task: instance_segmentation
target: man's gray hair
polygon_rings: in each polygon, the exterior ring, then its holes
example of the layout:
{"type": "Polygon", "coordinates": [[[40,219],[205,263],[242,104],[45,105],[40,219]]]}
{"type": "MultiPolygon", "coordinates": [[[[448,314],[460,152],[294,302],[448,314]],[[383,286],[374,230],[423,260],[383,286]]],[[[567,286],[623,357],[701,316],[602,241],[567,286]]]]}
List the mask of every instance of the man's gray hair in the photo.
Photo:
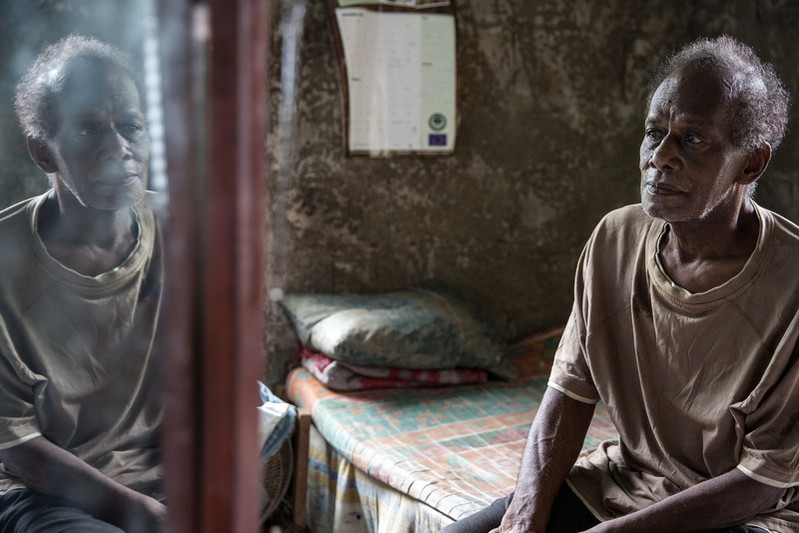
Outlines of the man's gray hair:
{"type": "Polygon", "coordinates": [[[773,67],[762,61],[750,47],[728,36],[724,35],[713,39],[701,38],[685,46],[661,65],[650,83],[647,102],[651,102],[652,95],[667,76],[679,69],[697,67],[722,75],[736,75],[730,94],[732,110],[732,125],[733,143],[738,149],[751,150],[768,143],[773,152],[784,138],[788,118],[789,96],[773,67]]]}
{"type": "Polygon", "coordinates": [[[16,86],[14,107],[21,126],[25,135],[47,141],[56,133],[57,123],[56,106],[63,82],[77,64],[86,61],[93,61],[103,65],[112,65],[120,68],[130,76],[139,87],[138,74],[131,57],[113,46],[90,37],[71,35],[47,47],[37,58],[34,64],[16,86]]]}

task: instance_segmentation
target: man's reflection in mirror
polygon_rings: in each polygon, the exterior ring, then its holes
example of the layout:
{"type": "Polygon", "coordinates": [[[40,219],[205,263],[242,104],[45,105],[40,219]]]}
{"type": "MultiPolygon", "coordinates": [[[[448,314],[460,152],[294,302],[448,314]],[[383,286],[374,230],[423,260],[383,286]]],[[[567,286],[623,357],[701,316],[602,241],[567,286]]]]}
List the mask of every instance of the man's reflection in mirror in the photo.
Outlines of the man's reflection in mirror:
{"type": "Polygon", "coordinates": [[[45,49],[17,87],[15,107],[33,160],[49,177],[51,190],[0,212],[0,459],[0,531],[152,532],[160,529],[166,520],[157,432],[162,419],[153,348],[162,290],[161,235],[151,207],[152,193],[146,191],[149,147],[136,71],[127,57],[113,47],[93,39],[71,36],[45,49]]]}

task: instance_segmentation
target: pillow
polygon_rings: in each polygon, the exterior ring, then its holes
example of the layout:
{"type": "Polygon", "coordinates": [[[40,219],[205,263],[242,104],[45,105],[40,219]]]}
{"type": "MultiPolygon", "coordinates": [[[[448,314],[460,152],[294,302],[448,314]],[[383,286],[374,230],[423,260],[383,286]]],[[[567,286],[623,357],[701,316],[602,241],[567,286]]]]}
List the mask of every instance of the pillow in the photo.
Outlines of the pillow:
{"type": "Polygon", "coordinates": [[[411,288],[407,290],[378,294],[359,295],[351,294],[291,294],[284,296],[281,303],[291,320],[301,342],[305,347],[324,354],[333,359],[356,365],[419,369],[480,368],[504,379],[513,379],[516,375],[516,367],[507,355],[506,346],[495,328],[474,304],[452,290],[440,289],[411,288]]]}
{"type": "Polygon", "coordinates": [[[508,350],[510,356],[517,366],[519,378],[545,377],[549,376],[554,359],[564,327],[558,326],[529,336],[511,345],[508,350]]]}

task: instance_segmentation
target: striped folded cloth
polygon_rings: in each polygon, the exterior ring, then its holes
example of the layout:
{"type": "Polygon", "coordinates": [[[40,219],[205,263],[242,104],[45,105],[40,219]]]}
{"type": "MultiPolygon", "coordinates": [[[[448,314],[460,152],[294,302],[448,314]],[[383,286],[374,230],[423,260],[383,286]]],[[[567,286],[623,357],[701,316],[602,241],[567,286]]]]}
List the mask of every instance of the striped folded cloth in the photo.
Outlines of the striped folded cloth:
{"type": "Polygon", "coordinates": [[[303,366],[318,380],[329,389],[337,391],[347,391],[386,388],[421,387],[483,383],[489,378],[486,370],[457,368],[453,369],[411,369],[354,365],[335,360],[322,353],[313,351],[298,343],[297,356],[303,366]]]}

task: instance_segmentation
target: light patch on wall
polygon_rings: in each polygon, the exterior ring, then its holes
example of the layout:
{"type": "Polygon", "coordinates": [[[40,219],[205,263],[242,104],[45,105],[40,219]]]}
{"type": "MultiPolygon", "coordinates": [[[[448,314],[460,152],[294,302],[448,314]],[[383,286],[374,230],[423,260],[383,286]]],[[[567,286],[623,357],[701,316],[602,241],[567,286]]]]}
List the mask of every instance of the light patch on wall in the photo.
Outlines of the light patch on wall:
{"type": "Polygon", "coordinates": [[[408,187],[398,187],[394,193],[394,198],[401,207],[412,207],[435,208],[436,204],[435,199],[431,197],[428,191],[421,191],[417,189],[412,189],[408,187]]]}
{"type": "Polygon", "coordinates": [[[531,191],[527,194],[520,197],[519,200],[522,224],[526,227],[532,229],[539,228],[544,224],[554,219],[557,215],[556,210],[542,200],[531,191]]]}
{"type": "Polygon", "coordinates": [[[304,236],[306,231],[312,227],[313,227],[313,217],[306,214],[300,210],[292,209],[286,212],[286,218],[295,234],[298,239],[302,239],[304,236]]]}

